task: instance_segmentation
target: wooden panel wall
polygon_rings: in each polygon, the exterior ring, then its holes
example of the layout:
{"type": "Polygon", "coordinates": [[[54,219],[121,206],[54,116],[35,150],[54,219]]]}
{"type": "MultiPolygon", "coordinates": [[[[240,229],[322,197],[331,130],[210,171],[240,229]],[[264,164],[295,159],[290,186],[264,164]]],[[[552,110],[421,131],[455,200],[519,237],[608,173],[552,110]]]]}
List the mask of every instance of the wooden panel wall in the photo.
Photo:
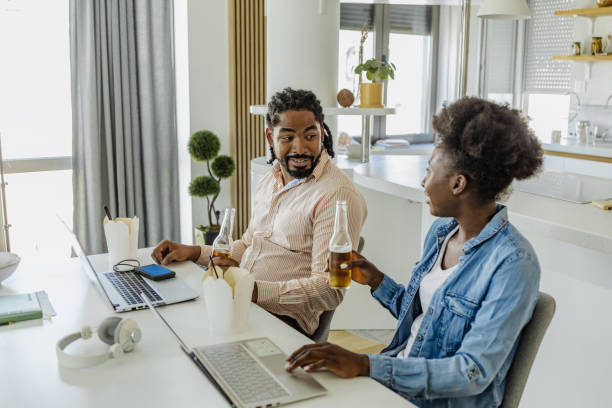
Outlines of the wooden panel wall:
{"type": "Polygon", "coordinates": [[[232,156],[236,162],[236,171],[232,181],[232,205],[236,208],[235,229],[235,237],[240,237],[247,227],[250,215],[250,160],[256,157],[264,156],[266,147],[264,129],[265,120],[262,116],[249,114],[249,105],[260,105],[266,103],[266,34],[264,10],[265,0],[229,0],[230,90],[230,145],[232,156]]]}

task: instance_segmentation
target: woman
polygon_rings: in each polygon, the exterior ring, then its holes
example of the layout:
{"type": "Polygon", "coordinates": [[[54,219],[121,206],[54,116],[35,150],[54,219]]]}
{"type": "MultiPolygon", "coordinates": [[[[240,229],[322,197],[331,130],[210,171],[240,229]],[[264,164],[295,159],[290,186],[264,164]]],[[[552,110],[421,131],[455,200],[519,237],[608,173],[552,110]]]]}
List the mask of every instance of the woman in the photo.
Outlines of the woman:
{"type": "Polygon", "coordinates": [[[503,399],[506,374],[511,364],[522,328],[530,319],[538,297],[540,270],[536,254],[527,240],[508,222],[507,209],[496,203],[513,180],[530,177],[540,169],[542,162],[542,148],[519,111],[476,98],[462,98],[433,117],[433,127],[440,139],[430,159],[426,175],[422,183],[432,215],[441,217],[434,222],[425,239],[422,258],[415,268],[408,286],[399,285],[357,253],[351,263],[353,281],[372,287],[372,295],[398,319],[398,328],[390,345],[380,354],[358,355],[333,344],[306,345],[288,357],[288,371],[303,366],[307,371],[325,368],[345,378],[368,375],[420,406],[498,407],[503,399]]]}

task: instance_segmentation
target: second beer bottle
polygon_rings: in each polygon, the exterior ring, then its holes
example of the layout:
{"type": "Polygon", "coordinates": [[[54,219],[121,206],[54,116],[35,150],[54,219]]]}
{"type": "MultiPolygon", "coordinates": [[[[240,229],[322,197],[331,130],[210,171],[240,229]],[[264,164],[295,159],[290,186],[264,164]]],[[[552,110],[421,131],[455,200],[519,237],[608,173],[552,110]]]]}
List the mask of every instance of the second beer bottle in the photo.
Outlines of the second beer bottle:
{"type": "Polygon", "coordinates": [[[350,287],[351,279],[351,269],[346,268],[346,264],[351,261],[352,243],[348,230],[347,209],[347,205],[346,201],[337,201],[335,217],[334,230],[329,246],[331,254],[331,258],[329,276],[329,286],[336,289],[345,289],[350,287]]]}

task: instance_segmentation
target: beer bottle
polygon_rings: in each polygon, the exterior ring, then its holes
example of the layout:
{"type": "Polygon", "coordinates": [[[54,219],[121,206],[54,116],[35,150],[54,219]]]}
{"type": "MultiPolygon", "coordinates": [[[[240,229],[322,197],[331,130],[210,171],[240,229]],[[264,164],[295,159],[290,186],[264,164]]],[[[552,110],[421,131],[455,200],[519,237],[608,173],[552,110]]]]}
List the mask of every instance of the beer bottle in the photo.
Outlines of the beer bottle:
{"type": "Polygon", "coordinates": [[[334,230],[329,246],[331,257],[329,277],[329,286],[338,289],[345,289],[350,287],[351,279],[351,270],[345,267],[347,263],[351,260],[352,244],[348,230],[347,209],[347,205],[346,201],[337,201],[335,217],[334,230]]]}
{"type": "Polygon", "coordinates": [[[235,212],[235,208],[225,208],[224,214],[219,233],[215,239],[212,246],[213,254],[214,257],[222,257],[231,258],[231,250],[233,242],[232,238],[232,234],[235,212]]]}

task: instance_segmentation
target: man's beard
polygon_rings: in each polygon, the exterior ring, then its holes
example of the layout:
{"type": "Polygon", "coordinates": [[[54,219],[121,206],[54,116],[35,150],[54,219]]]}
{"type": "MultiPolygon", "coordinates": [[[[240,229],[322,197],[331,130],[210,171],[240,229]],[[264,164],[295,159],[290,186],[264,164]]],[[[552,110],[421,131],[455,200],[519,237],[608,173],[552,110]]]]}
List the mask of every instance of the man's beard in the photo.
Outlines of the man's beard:
{"type": "Polygon", "coordinates": [[[293,177],[297,179],[305,178],[311,175],[319,161],[321,154],[320,152],[319,155],[315,157],[311,155],[291,155],[285,156],[284,160],[281,161],[279,160],[284,169],[293,177]],[[297,168],[292,170],[289,166],[289,159],[309,159],[311,164],[309,167],[297,168]]]}

